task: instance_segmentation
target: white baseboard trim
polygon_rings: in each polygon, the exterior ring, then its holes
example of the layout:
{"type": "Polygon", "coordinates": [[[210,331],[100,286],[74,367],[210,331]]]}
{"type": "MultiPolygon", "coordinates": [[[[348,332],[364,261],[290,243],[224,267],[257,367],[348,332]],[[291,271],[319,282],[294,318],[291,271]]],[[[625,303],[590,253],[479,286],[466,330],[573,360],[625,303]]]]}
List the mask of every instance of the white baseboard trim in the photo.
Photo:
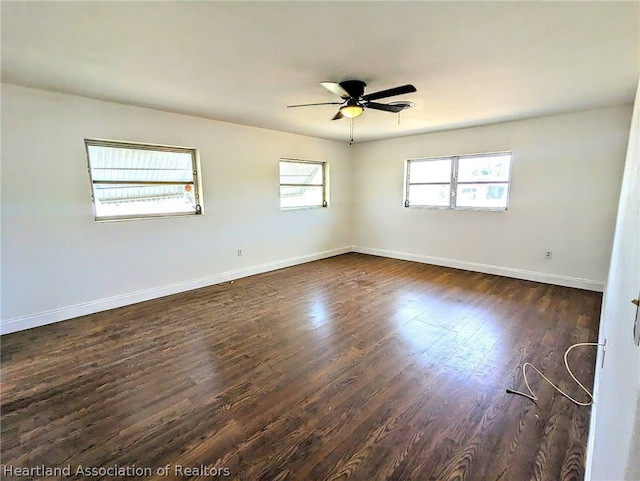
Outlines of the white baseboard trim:
{"type": "Polygon", "coordinates": [[[257,265],[164,286],[148,289],[60,308],[26,316],[5,320],[0,323],[0,331],[2,335],[37,327],[111,309],[204,287],[245,277],[326,258],[348,253],[352,250],[350,246],[343,247],[290,258],[257,265]]]}
{"type": "Polygon", "coordinates": [[[338,248],[266,263],[164,286],[134,292],[74,305],[21,317],[0,321],[0,334],[3,335],[132,304],[233,280],[253,275],[352,252],[367,254],[467,270],[533,281],[602,292],[604,288],[604,282],[512,268],[444,258],[359,246],[347,246],[338,248]]]}
{"type": "Polygon", "coordinates": [[[515,268],[484,264],[466,261],[443,258],[424,255],[354,245],[351,250],[354,252],[417,262],[497,275],[502,276],[545,283],[600,292],[604,292],[604,282],[586,279],[532,271],[515,268]]]}

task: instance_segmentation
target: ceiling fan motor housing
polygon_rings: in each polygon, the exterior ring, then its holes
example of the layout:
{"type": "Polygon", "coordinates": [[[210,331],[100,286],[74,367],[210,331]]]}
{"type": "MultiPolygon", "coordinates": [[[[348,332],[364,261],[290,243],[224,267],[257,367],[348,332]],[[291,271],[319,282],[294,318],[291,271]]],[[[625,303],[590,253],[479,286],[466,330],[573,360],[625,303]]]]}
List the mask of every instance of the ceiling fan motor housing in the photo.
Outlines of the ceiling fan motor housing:
{"type": "Polygon", "coordinates": [[[365,86],[366,88],[366,83],[362,81],[358,80],[345,80],[347,81],[340,82],[340,86],[349,94],[351,98],[358,99],[364,94],[365,86]]]}

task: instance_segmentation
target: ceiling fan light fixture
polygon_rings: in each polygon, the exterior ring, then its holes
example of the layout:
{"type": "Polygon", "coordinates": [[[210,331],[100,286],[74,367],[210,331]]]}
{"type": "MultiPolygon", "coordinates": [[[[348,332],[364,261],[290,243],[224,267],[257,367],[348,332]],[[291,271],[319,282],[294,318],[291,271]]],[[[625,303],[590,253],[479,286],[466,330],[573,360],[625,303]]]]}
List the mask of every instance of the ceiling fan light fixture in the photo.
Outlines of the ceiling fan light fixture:
{"type": "Polygon", "coordinates": [[[349,118],[355,118],[359,116],[363,113],[363,107],[355,103],[350,103],[340,108],[340,111],[344,117],[349,118]]]}

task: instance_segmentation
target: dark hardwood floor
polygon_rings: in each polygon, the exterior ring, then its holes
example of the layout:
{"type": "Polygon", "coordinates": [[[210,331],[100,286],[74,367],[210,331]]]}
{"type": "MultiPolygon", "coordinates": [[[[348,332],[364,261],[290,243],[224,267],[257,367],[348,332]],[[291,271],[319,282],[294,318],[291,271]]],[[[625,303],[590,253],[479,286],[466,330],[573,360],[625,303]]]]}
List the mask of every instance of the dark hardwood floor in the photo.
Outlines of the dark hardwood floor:
{"type": "MultiPolygon", "coordinates": [[[[359,254],[348,254],[13,334],[2,336],[1,449],[4,479],[39,479],[38,467],[69,468],[73,479],[125,479],[123,469],[150,469],[146,479],[329,480],[476,480],[481,481],[582,480],[590,409],[574,405],[531,374],[532,387],[538,388],[539,403],[505,393],[505,388],[524,389],[520,368],[528,360],[583,400],[563,368],[562,355],[573,342],[596,342],[602,296],[597,293],[359,254]],[[16,475],[15,467],[33,467],[30,477],[16,475]],[[168,476],[157,470],[169,466],[168,476]]],[[[571,353],[570,361],[577,376],[591,389],[596,348],[582,346],[571,353]]],[[[62,470],[49,479],[66,477],[62,470]]]]}

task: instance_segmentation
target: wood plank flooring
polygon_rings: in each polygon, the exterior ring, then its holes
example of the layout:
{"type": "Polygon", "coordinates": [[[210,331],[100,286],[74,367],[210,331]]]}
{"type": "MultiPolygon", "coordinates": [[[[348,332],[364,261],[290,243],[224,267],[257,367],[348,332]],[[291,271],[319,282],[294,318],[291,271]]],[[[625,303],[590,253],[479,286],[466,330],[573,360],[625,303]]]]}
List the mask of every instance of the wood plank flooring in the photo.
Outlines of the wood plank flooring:
{"type": "MultiPolygon", "coordinates": [[[[125,479],[123,469],[148,469],[138,479],[215,479],[273,481],[400,480],[556,481],[582,480],[590,409],[574,405],[531,374],[532,387],[538,390],[538,403],[504,392],[507,387],[524,390],[520,367],[529,360],[566,389],[583,399],[564,370],[562,358],[566,348],[576,342],[596,342],[601,299],[598,293],[359,254],[348,254],[13,334],[2,336],[1,454],[4,479],[40,479],[38,468],[69,468],[73,479],[125,479]],[[31,477],[17,476],[15,467],[32,467],[31,477]]],[[[596,348],[580,347],[572,351],[570,361],[578,377],[591,389],[596,348]]],[[[66,478],[61,470],[47,479],[66,478]]]]}

